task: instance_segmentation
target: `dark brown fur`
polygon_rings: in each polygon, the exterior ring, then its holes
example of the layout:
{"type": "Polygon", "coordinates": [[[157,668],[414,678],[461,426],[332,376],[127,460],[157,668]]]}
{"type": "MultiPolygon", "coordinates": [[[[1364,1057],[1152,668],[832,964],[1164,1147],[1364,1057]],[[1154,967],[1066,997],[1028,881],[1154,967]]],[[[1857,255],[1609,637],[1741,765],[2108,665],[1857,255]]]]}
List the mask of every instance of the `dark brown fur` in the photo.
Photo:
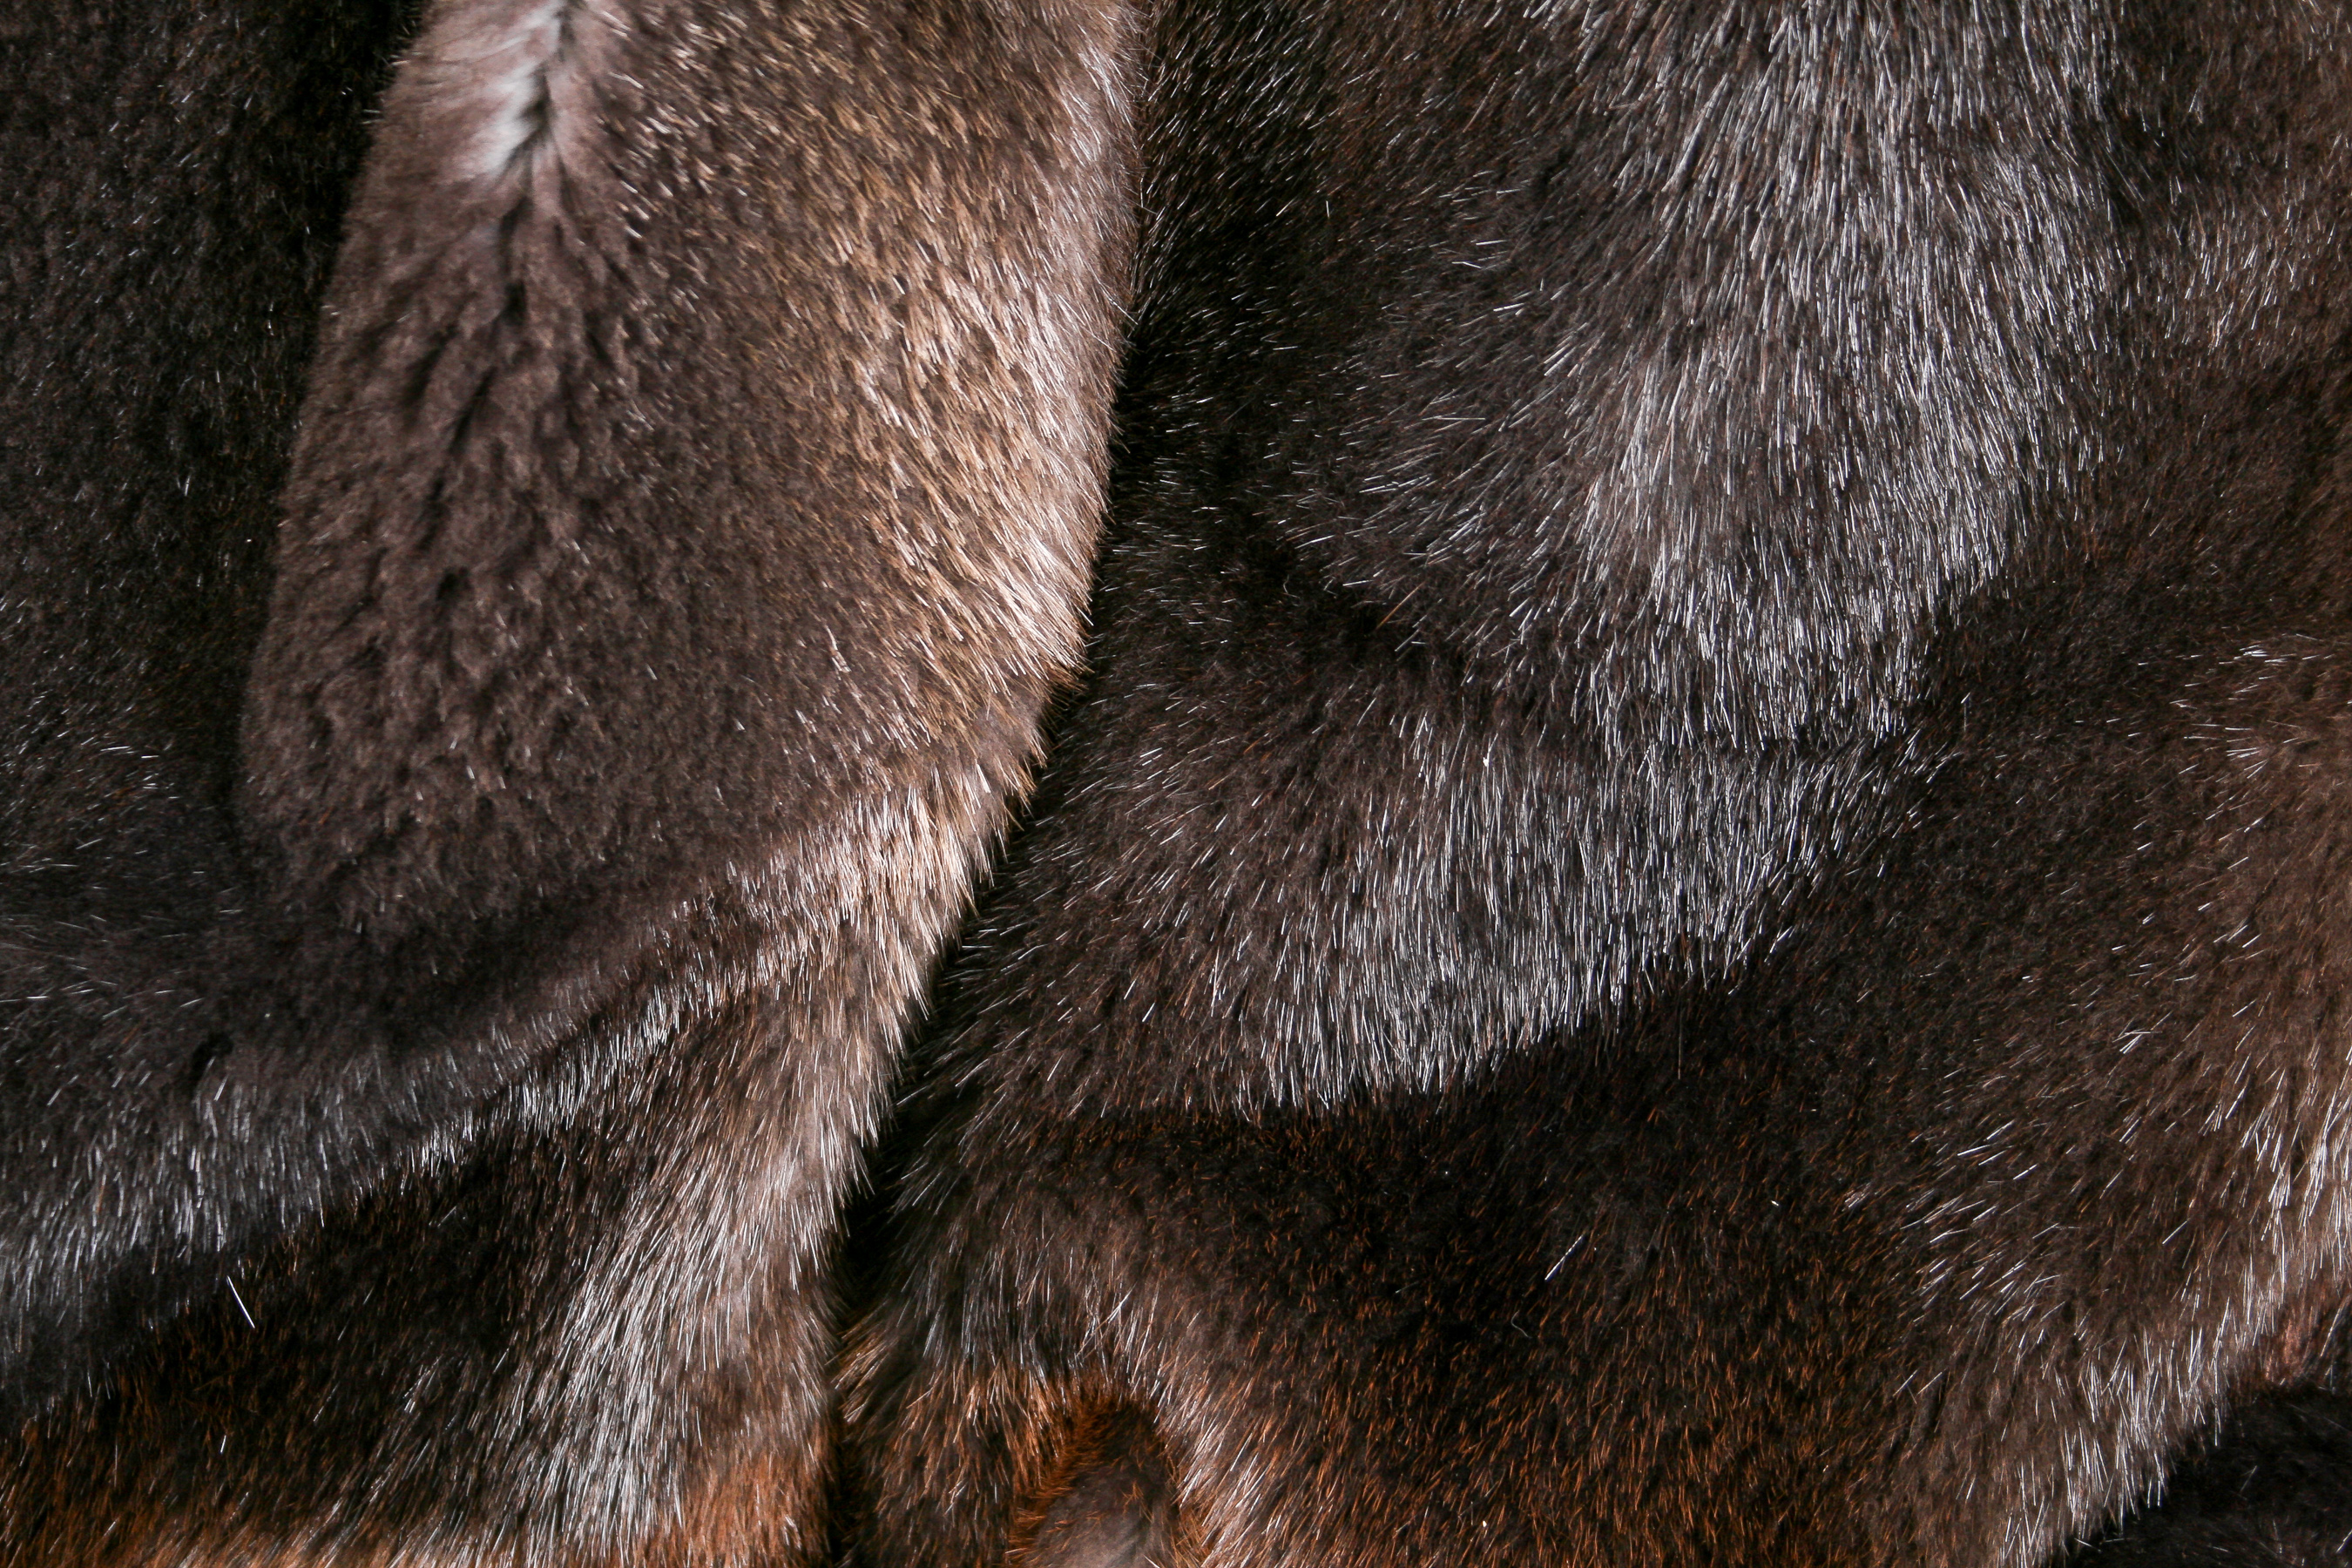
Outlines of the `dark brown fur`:
{"type": "Polygon", "coordinates": [[[2146,1498],[2234,1403],[2311,1376],[2310,1345],[2344,1300],[2352,1059],[2352,626],[2346,593],[2352,19],[2338,5],[1261,4],[1175,0],[1163,10],[1143,136],[1147,233],[1087,685],[1062,730],[1035,813],[947,981],[896,1210],[895,1264],[854,1342],[852,1427],[866,1562],[963,1567],[1003,1560],[1073,1401],[1132,1405],[1165,1454],[1174,1519],[1150,1523],[1203,1564],[2034,1564],[2146,1498]]]}
{"type": "Polygon", "coordinates": [[[875,1294],[847,1355],[846,1547],[876,1567],[1863,1563],[2027,1566],[2103,1533],[2085,1564],[2341,1559],[2352,907],[2352,605],[2345,586],[2352,17],[2336,4],[1219,0],[611,0],[290,7],[0,7],[0,152],[22,195],[0,247],[0,1566],[793,1564],[820,1556],[839,1211],[923,974],[1034,752],[1036,712],[1069,661],[1098,484],[1129,210],[1145,225],[1090,668],[1028,826],[943,985],[875,1294]],[[1129,32],[1150,23],[1139,201],[1125,182],[1129,32]]]}
{"type": "Polygon", "coordinates": [[[773,1563],[814,1551],[836,1220],[909,1006],[1034,751],[1037,710],[1070,663],[1097,509],[1127,224],[1123,13],[1081,2],[837,5],[439,0],[425,11],[199,5],[0,14],[12,177],[33,189],[8,233],[11,415],[0,491],[15,633],[0,672],[25,707],[5,769],[9,1016],[0,1045],[0,1384],[17,1431],[0,1452],[0,1563],[773,1563]],[[373,83],[404,44],[350,200],[331,289],[320,289],[373,83]],[[325,320],[296,417],[310,319],[325,320]]]}
{"type": "Polygon", "coordinates": [[[2168,1484],[2162,1504],[2130,1519],[2116,1534],[2077,1556],[2074,1568],[2335,1568],[2352,1555],[2352,1399],[2319,1390],[2257,1397],[2241,1404],[2210,1447],[2201,1444],[2168,1484]]]}

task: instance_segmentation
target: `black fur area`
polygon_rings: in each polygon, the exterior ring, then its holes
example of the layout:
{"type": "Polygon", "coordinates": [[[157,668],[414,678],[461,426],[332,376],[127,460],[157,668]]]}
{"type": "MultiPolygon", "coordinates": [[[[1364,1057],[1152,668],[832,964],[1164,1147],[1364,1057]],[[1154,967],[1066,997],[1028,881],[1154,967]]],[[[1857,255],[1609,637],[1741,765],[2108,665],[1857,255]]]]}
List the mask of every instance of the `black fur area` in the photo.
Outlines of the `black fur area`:
{"type": "Polygon", "coordinates": [[[347,1139],[328,1131],[315,1173],[280,1169],[335,1112],[319,1102],[264,1132],[204,1132],[209,1085],[236,1051],[221,979],[252,987],[268,965],[220,953],[253,900],[233,809],[240,766],[236,728],[247,665],[266,622],[274,512],[346,197],[366,144],[365,116],[415,17],[404,6],[48,5],[18,4],[0,11],[0,158],[9,190],[0,256],[0,364],[7,416],[0,422],[0,1418],[13,1421],[83,1370],[90,1350],[196,1286],[203,1267],[271,1207],[273,1184],[297,1213],[369,1159],[372,1136],[427,1124],[448,1100],[432,1083],[390,1075],[347,1139]],[[214,1152],[238,1172],[213,1193],[196,1167],[214,1152]]]}

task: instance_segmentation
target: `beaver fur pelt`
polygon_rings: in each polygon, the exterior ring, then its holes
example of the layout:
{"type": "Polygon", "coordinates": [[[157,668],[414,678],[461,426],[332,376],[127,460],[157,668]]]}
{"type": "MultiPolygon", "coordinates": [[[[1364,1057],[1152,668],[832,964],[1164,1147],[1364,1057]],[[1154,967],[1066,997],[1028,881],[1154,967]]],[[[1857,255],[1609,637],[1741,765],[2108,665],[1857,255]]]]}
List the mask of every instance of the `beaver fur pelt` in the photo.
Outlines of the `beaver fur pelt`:
{"type": "Polygon", "coordinates": [[[2351,1483],[2352,594],[2346,583],[2352,20],[2346,0],[0,0],[0,1568],[791,1568],[835,1555],[876,1568],[1871,1563],[2109,1568],[2343,1562],[2351,1483]],[[1090,542],[1108,500],[1089,653],[1042,786],[914,1052],[830,1435],[840,1217],[924,977],[1036,752],[1039,712],[1074,659],[1090,542]]]}
{"type": "Polygon", "coordinates": [[[1123,11],[1085,0],[436,0],[427,7],[351,0],[14,0],[0,10],[0,1563],[788,1564],[814,1551],[835,1232],[905,1016],[1034,754],[1038,710],[1073,657],[1099,497],[1129,205],[1123,11]]]}
{"type": "Polygon", "coordinates": [[[2279,1563],[2346,1561],[2327,1530],[2352,1474],[2315,1381],[2344,1300],[2352,1193],[2352,700],[2346,425],[2352,302],[2352,13],[2332,0],[2000,0],[1968,5],[1747,0],[1168,0],[1139,121],[1145,233],[1087,679],[920,1054],[886,1271],[848,1363],[856,1538],[869,1564],[1402,1568],[1411,1563],[2032,1565],[2157,1496],[2170,1459],[2209,1456],[2101,1562],[2131,1561],[2170,1516],[2186,1556],[2210,1503],[2279,1563]],[[2304,1501],[2230,1486],[2294,1452],[2304,1501]]]}

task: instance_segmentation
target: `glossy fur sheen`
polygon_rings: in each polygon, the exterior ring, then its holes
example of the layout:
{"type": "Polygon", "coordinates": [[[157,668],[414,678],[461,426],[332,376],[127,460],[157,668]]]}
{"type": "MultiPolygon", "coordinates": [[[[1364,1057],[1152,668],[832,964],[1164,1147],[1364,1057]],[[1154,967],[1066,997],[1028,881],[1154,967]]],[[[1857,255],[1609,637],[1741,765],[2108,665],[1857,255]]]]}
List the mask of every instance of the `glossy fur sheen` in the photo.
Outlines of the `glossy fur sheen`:
{"type": "Polygon", "coordinates": [[[911,1003],[1034,753],[1036,713],[1070,663],[1097,514],[1129,211],[1123,13],[1080,0],[435,0],[429,6],[16,5],[0,14],[13,214],[6,242],[5,603],[0,1055],[0,1563],[16,1564],[768,1564],[813,1551],[837,1213],[911,1003]]]}
{"type": "MultiPolygon", "coordinates": [[[[1409,1563],[2032,1565],[2157,1495],[2176,1455],[2216,1452],[2296,1456],[2319,1489],[2352,1490],[2339,1439],[2271,1419],[2261,1391],[2305,1385],[2347,1292],[2352,1097],[2352,630],[2345,585],[2352,16],[2338,5],[1600,1],[1376,5],[1170,0],[1142,119],[1146,234],[1087,683],[1065,721],[1034,814],[948,978],[897,1202],[891,1271],[849,1357],[856,1526],[869,1563],[1401,1568],[1409,1563]]],[[[2286,1530],[2299,1503],[2249,1498],[2238,1525],[2286,1530]]]]}

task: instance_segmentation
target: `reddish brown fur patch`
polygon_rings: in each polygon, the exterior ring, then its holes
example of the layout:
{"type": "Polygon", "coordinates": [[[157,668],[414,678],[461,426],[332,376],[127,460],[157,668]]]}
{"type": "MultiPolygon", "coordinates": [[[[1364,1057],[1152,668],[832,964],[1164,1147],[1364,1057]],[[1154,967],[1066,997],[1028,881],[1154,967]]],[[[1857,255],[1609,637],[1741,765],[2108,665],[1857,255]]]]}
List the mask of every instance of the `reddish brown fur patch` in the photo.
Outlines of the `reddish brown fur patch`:
{"type": "Polygon", "coordinates": [[[1066,1415],[1043,1447],[1052,1457],[1040,1484],[1027,1494],[1016,1512],[1009,1562],[1016,1568],[1182,1568],[1197,1558],[1182,1548],[1173,1474],[1166,1449],[1148,1415],[1129,1404],[1090,1403],[1066,1415]]]}

